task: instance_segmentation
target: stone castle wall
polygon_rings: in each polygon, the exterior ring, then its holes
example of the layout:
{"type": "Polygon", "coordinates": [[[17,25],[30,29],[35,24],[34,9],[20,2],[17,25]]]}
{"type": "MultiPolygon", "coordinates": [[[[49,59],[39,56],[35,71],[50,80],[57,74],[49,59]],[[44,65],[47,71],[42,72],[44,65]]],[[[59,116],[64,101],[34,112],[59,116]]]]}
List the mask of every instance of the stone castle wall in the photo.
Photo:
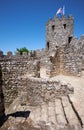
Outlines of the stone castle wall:
{"type": "Polygon", "coordinates": [[[82,68],[84,68],[84,43],[83,36],[81,41],[81,37],[79,41],[77,38],[72,38],[72,40],[70,44],[67,44],[57,48],[56,52],[54,57],[51,56],[53,55],[50,56],[51,66],[51,77],[56,76],[58,74],[70,75],[79,76],[77,75],[82,76],[82,68]]]}
{"type": "MultiPolygon", "coordinates": [[[[24,76],[26,75],[24,74],[29,75],[35,77],[39,77],[40,75],[40,64],[41,62],[37,59],[33,57],[30,58],[26,56],[12,56],[10,57],[2,57],[0,60],[0,64],[2,68],[2,77],[3,83],[2,87],[4,96],[4,101],[5,107],[9,107],[9,106],[14,100],[14,99],[18,97],[18,94],[20,90],[19,91],[19,86],[20,88],[22,86],[21,90],[25,89],[25,85],[27,87],[25,91],[21,91],[25,93],[22,95],[26,95],[26,92],[27,91],[28,94],[27,95],[32,94],[34,93],[31,93],[38,89],[39,87],[39,92],[42,87],[41,84],[46,84],[42,86],[44,86],[49,87],[48,81],[43,81],[40,79],[36,79],[35,81],[33,77],[33,81],[29,79],[22,80],[25,78],[22,79],[19,77],[24,76]],[[34,91],[31,92],[31,87],[34,87],[35,86],[33,85],[38,86],[34,88],[34,91]],[[22,84],[25,83],[24,85],[22,84]],[[40,88],[40,85],[41,87],[41,88],[40,88]],[[29,87],[29,91],[28,89],[29,87]]],[[[51,86],[53,85],[50,82],[51,86]]],[[[36,95],[36,91],[35,93],[35,97],[36,95]]],[[[49,70],[49,68],[46,69],[49,70]]],[[[31,97],[33,98],[32,100],[35,98],[31,97]]],[[[57,82],[56,85],[57,87],[57,82]]],[[[47,92],[47,87],[46,90],[47,92]]],[[[53,82],[54,84],[54,81],[53,82]]],[[[54,95],[55,97],[55,94],[54,95]]]]}
{"type": "Polygon", "coordinates": [[[67,19],[64,15],[62,18],[59,19],[56,15],[54,19],[51,19],[47,22],[46,27],[46,46],[48,50],[51,50],[57,46],[60,46],[65,44],[69,42],[68,40],[71,36],[72,38],[74,34],[74,18],[71,16],[70,15],[67,19]]]}
{"type": "Polygon", "coordinates": [[[22,56],[3,56],[3,54],[0,58],[0,65],[2,69],[1,72],[2,70],[2,75],[3,85],[2,85],[4,96],[4,100],[6,108],[8,106],[9,106],[18,95],[18,90],[17,88],[18,84],[18,80],[20,76],[25,74],[26,73],[30,74],[34,76],[37,76],[38,78],[39,61],[34,59],[34,57],[29,57],[24,55],[22,56]]]}
{"type": "Polygon", "coordinates": [[[19,100],[22,105],[28,105],[26,104],[33,105],[39,105],[44,102],[47,102],[56,98],[60,98],[62,96],[67,95],[73,93],[73,89],[71,85],[61,81],[54,79],[55,78],[50,79],[46,78],[46,79],[41,78],[29,77],[28,75],[25,77],[21,77],[20,81],[19,79],[18,94],[19,100]]]}
{"type": "Polygon", "coordinates": [[[73,38],[70,44],[64,48],[64,53],[63,51],[64,55],[63,57],[64,61],[64,69],[62,70],[65,70],[66,74],[69,73],[67,74],[76,75],[74,76],[79,75],[81,76],[82,72],[81,74],[82,71],[82,68],[84,64],[83,62],[84,58],[83,56],[84,50],[84,41],[81,41],[81,38],[79,41],[77,38],[73,38]]]}

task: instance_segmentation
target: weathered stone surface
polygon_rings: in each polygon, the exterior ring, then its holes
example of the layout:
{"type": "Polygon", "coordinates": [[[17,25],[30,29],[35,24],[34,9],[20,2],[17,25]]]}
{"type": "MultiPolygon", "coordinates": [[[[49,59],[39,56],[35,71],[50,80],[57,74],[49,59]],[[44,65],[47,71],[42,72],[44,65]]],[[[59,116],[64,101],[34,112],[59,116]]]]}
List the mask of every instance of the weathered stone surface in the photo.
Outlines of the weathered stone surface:
{"type": "Polygon", "coordinates": [[[60,99],[55,99],[55,110],[58,124],[65,124],[66,126],[67,122],[65,118],[64,112],[62,107],[62,103],[60,99]]]}
{"type": "Polygon", "coordinates": [[[67,97],[62,97],[62,101],[64,108],[64,112],[65,110],[66,117],[70,125],[78,124],[79,122],[77,117],[72,108],[71,103],[70,105],[69,101],[67,97]]]}
{"type": "Polygon", "coordinates": [[[24,78],[24,77],[20,80],[19,85],[19,86],[18,90],[20,94],[18,95],[22,105],[22,101],[24,104],[24,102],[29,103],[32,105],[38,105],[43,102],[45,101],[45,102],[55,99],[56,97],[60,97],[64,95],[69,95],[67,94],[73,93],[73,89],[71,85],[60,81],[61,80],[57,80],[52,78],[51,80],[49,79],[36,78],[27,76],[27,77],[24,78]],[[69,87],[67,86],[69,85],[69,87]]]}

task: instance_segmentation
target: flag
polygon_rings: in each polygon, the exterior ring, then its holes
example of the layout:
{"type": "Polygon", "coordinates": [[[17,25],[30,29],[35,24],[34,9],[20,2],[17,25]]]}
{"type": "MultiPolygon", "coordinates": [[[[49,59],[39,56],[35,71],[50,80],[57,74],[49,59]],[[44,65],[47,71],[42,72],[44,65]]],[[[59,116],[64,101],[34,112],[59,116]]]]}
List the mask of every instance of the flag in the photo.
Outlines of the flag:
{"type": "Polygon", "coordinates": [[[63,8],[59,8],[56,14],[56,15],[59,14],[63,14],[63,8]]]}
{"type": "Polygon", "coordinates": [[[64,15],[65,13],[65,7],[63,5],[63,8],[59,8],[56,14],[56,15],[60,14],[64,15]]]}

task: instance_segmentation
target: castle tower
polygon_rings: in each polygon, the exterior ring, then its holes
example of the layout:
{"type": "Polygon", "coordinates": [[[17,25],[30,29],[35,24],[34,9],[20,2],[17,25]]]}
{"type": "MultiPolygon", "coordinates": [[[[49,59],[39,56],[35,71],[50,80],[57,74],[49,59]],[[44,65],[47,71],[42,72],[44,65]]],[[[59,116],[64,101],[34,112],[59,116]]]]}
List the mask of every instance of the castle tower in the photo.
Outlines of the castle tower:
{"type": "Polygon", "coordinates": [[[51,18],[47,23],[46,26],[46,47],[47,51],[50,50],[55,49],[55,47],[60,46],[65,44],[69,44],[74,34],[73,31],[74,33],[74,20],[72,16],[70,14],[67,19],[65,16],[61,16],[63,17],[59,19],[56,15],[53,21],[51,18]]]}

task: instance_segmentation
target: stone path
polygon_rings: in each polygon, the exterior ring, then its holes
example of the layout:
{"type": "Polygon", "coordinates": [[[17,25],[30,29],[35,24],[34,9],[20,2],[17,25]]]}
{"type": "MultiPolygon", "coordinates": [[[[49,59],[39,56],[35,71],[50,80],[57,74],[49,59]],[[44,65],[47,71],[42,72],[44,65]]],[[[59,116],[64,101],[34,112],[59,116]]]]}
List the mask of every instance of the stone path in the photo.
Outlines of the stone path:
{"type": "MultiPolygon", "coordinates": [[[[51,102],[44,103],[39,106],[20,106],[19,104],[15,106],[14,104],[17,104],[15,103],[12,105],[12,110],[15,111],[26,111],[28,110],[32,112],[30,114],[29,117],[30,118],[36,123],[40,122],[38,121],[43,121],[47,124],[50,123],[54,124],[54,126],[60,125],[60,124],[64,126],[68,125],[66,124],[73,125],[77,126],[77,125],[82,129],[84,129],[84,80],[83,78],[79,78],[64,76],[58,76],[54,78],[61,78],[69,83],[71,83],[74,88],[74,94],[68,96],[64,96],[58,99],[55,99],[51,102]]],[[[73,130],[81,130],[78,127],[73,130]]],[[[16,102],[18,101],[14,101],[16,102]]]]}

